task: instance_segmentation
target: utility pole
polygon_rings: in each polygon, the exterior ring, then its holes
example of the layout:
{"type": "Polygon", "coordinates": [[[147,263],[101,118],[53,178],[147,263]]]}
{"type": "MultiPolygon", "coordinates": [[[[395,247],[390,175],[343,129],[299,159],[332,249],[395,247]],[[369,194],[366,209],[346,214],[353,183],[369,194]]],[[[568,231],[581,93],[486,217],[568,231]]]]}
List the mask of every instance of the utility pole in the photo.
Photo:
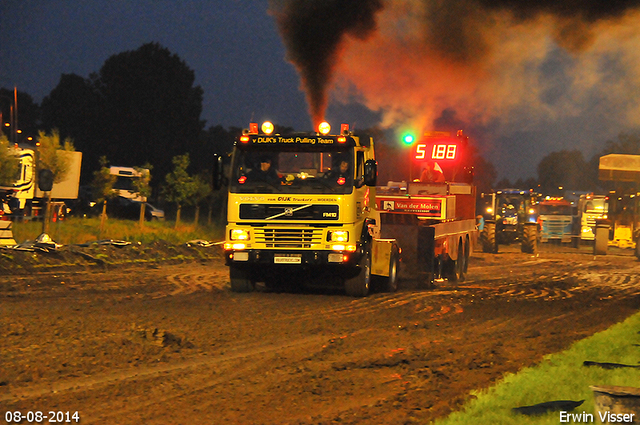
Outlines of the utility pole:
{"type": "Polygon", "coordinates": [[[13,134],[13,139],[14,137],[13,143],[16,144],[18,143],[17,130],[18,132],[18,113],[17,92],[17,86],[14,86],[14,98],[13,119],[13,124],[12,128],[13,134]]]}

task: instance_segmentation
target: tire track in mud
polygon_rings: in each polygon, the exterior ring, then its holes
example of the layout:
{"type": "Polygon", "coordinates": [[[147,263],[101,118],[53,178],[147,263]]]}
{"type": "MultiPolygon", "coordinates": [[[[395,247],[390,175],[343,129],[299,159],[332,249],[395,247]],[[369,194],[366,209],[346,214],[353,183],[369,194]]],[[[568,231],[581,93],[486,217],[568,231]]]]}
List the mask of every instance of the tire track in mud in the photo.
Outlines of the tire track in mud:
{"type": "MultiPolygon", "coordinates": [[[[0,394],[0,402],[12,403],[19,400],[32,399],[69,392],[75,392],[87,390],[96,390],[102,387],[124,381],[132,381],[152,379],[161,375],[165,376],[193,371],[200,368],[217,366],[251,357],[259,357],[283,351],[321,344],[331,339],[332,335],[315,335],[283,343],[253,344],[245,346],[238,346],[220,356],[188,359],[181,362],[174,362],[166,365],[146,366],[134,369],[122,369],[107,373],[102,373],[90,376],[66,379],[48,383],[12,389],[7,394],[0,394]]],[[[234,366],[235,371],[240,372],[238,368],[234,366]]],[[[352,334],[362,333],[366,331],[360,331],[352,334]]]]}
{"type": "Polygon", "coordinates": [[[365,315],[375,312],[380,312],[384,310],[407,309],[413,314],[429,313],[436,309],[438,318],[448,313],[462,313],[462,307],[460,303],[448,301],[443,303],[441,299],[449,295],[445,292],[424,291],[412,292],[407,291],[394,293],[380,294],[375,294],[365,298],[360,298],[346,301],[344,297],[338,295],[339,304],[327,308],[322,298],[318,298],[314,295],[304,295],[311,298],[309,303],[301,304],[288,303],[289,299],[284,302],[282,298],[292,296],[288,294],[274,294],[268,297],[263,294],[255,294],[243,297],[232,297],[234,302],[246,302],[255,303],[255,308],[249,307],[259,315],[261,311],[270,311],[276,308],[280,309],[279,314],[270,316],[266,320],[270,322],[285,322],[305,320],[313,320],[318,318],[327,319],[345,318],[365,315]],[[428,304],[424,300],[438,300],[428,304]],[[282,310],[287,306],[287,310],[282,310]]]}
{"type": "Polygon", "coordinates": [[[166,276],[166,281],[174,288],[168,293],[163,293],[155,296],[152,298],[160,298],[170,296],[185,295],[200,291],[222,291],[226,285],[224,279],[226,276],[225,270],[207,270],[203,271],[195,270],[184,273],[176,273],[166,276]]]}

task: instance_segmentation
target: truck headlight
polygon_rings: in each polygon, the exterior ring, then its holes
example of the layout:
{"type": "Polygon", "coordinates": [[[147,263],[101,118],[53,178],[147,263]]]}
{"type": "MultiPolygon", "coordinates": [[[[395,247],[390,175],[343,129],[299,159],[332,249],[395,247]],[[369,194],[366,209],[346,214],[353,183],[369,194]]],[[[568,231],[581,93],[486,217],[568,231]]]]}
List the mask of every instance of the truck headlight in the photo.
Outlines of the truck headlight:
{"type": "Polygon", "coordinates": [[[230,243],[228,242],[223,244],[225,245],[223,246],[225,251],[236,250],[243,250],[246,248],[246,244],[242,243],[230,243]]]}
{"type": "Polygon", "coordinates": [[[338,251],[355,252],[357,248],[357,246],[355,245],[336,244],[331,246],[331,250],[338,251]]]}
{"type": "Polygon", "coordinates": [[[249,231],[244,229],[231,229],[230,234],[230,240],[235,241],[245,241],[249,240],[249,235],[250,237],[249,231]]]}
{"type": "Polygon", "coordinates": [[[348,242],[349,238],[349,232],[347,231],[330,231],[328,234],[328,240],[331,242],[348,242]]]}

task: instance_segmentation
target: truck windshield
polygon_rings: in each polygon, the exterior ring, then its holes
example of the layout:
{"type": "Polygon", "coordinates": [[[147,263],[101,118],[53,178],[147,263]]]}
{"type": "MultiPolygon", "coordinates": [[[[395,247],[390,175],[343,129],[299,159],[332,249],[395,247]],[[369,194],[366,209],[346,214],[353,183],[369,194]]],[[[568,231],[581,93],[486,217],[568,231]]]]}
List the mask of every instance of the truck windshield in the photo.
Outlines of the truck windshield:
{"type": "Polygon", "coordinates": [[[584,206],[584,212],[586,213],[599,214],[603,214],[607,212],[608,208],[607,203],[605,199],[593,199],[586,202],[584,206]]]}
{"type": "Polygon", "coordinates": [[[570,205],[558,205],[540,204],[539,209],[540,215],[572,215],[572,210],[570,205]]]}
{"type": "Polygon", "coordinates": [[[249,150],[237,149],[234,154],[231,169],[230,192],[235,193],[336,193],[343,194],[352,193],[354,182],[353,150],[349,149],[327,151],[294,149],[290,150],[256,149],[249,150]]]}

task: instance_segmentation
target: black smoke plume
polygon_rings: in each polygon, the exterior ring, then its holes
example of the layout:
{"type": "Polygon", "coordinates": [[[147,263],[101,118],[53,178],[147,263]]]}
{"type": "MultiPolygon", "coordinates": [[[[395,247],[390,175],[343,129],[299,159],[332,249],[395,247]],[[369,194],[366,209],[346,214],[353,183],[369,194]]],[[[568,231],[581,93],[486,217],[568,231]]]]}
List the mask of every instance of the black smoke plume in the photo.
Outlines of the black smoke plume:
{"type": "Polygon", "coordinates": [[[286,47],[288,58],[296,67],[301,76],[303,88],[306,94],[314,127],[323,120],[328,101],[327,92],[332,79],[332,74],[339,57],[340,48],[347,35],[362,40],[376,28],[375,15],[382,7],[382,0],[285,0],[279,2],[271,1],[271,11],[275,18],[286,47]]]}

